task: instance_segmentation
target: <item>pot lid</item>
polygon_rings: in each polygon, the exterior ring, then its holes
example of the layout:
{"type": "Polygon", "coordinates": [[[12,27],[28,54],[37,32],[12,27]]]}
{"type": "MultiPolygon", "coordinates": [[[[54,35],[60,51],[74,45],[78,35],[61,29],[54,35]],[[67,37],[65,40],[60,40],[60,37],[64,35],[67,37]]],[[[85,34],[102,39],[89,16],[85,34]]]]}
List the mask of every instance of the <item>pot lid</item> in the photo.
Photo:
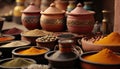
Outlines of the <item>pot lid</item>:
{"type": "Polygon", "coordinates": [[[40,9],[37,7],[36,7],[34,3],[31,3],[27,8],[22,11],[24,13],[40,13],[40,9]]]}
{"type": "Polygon", "coordinates": [[[69,13],[67,14],[79,15],[83,15],[90,14],[94,14],[96,12],[93,11],[85,10],[82,5],[81,3],[78,3],[76,8],[74,9],[69,13]]]}
{"type": "Polygon", "coordinates": [[[62,14],[66,12],[63,10],[61,10],[57,8],[56,7],[54,3],[50,4],[50,6],[44,11],[45,12],[41,11],[41,14],[62,14]]]}

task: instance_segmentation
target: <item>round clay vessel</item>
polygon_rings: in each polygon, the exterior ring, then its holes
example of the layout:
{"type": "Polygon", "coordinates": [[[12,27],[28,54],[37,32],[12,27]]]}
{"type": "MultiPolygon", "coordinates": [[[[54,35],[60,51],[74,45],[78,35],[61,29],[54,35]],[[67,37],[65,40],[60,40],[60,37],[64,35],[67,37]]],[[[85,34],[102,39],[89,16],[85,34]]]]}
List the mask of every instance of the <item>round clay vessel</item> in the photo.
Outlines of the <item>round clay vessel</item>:
{"type": "Polygon", "coordinates": [[[41,15],[40,14],[40,9],[33,4],[35,3],[31,3],[26,9],[22,11],[22,18],[21,16],[22,24],[29,30],[38,29],[42,28],[40,26],[40,20],[39,20],[41,15]]]}
{"type": "Polygon", "coordinates": [[[69,3],[69,0],[55,0],[56,7],[62,10],[66,10],[69,3]]]}
{"type": "Polygon", "coordinates": [[[54,3],[53,3],[49,6],[51,7],[48,7],[43,13],[41,10],[41,16],[40,21],[42,29],[49,31],[55,32],[59,32],[64,30],[65,26],[65,15],[64,17],[65,11],[59,10],[61,9],[56,8],[54,3]]]}
{"type": "Polygon", "coordinates": [[[68,31],[69,31],[73,33],[81,34],[82,32],[82,34],[85,33],[91,33],[92,30],[95,22],[93,14],[96,13],[94,11],[90,11],[83,9],[82,5],[79,3],[78,3],[76,8],[71,11],[72,12],[68,12],[66,13],[67,15],[67,25],[68,31]]]}

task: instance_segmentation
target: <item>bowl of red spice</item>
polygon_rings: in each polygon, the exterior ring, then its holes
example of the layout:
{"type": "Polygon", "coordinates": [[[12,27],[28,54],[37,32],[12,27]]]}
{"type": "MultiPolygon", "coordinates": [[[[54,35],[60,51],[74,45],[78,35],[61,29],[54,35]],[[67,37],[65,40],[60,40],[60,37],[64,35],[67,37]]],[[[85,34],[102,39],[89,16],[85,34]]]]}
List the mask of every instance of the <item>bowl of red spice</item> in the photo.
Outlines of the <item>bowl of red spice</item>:
{"type": "Polygon", "coordinates": [[[9,41],[11,41],[15,39],[15,37],[10,35],[1,35],[0,38],[0,44],[5,43],[9,41]]]}
{"type": "Polygon", "coordinates": [[[111,32],[110,34],[106,35],[97,35],[90,37],[92,36],[87,36],[83,38],[80,40],[78,40],[79,44],[81,41],[83,51],[99,51],[105,48],[108,48],[116,52],[120,52],[120,34],[116,32],[111,32]]]}
{"type": "Polygon", "coordinates": [[[21,29],[14,27],[13,28],[7,29],[2,30],[2,34],[10,35],[15,36],[15,40],[20,40],[21,39],[21,35],[19,34],[23,31],[21,29]]]}
{"type": "Polygon", "coordinates": [[[44,54],[48,52],[50,50],[48,48],[44,47],[30,46],[26,46],[28,47],[20,47],[13,50],[12,53],[13,57],[19,57],[26,58],[30,58],[36,60],[38,64],[46,64],[49,62],[44,58],[44,54]]]}
{"type": "Polygon", "coordinates": [[[107,48],[106,48],[104,49],[103,49],[99,51],[93,51],[85,52],[81,54],[80,54],[79,58],[80,60],[80,64],[82,69],[120,69],[120,54],[116,52],[114,52],[111,50],[107,48]]]}

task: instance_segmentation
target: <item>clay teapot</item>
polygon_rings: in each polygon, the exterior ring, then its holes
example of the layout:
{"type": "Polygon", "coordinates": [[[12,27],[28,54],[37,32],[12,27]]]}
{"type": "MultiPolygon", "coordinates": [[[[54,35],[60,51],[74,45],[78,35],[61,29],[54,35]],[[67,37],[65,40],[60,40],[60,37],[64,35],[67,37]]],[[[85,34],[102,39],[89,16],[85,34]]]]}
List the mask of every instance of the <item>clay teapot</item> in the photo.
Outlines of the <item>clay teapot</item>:
{"type": "Polygon", "coordinates": [[[40,9],[37,7],[36,7],[34,3],[31,3],[26,9],[22,11],[22,18],[21,16],[22,23],[28,30],[39,29],[41,28],[40,23],[40,19],[39,21],[41,14],[40,13],[40,9]]]}
{"type": "Polygon", "coordinates": [[[80,4],[82,3],[78,3],[75,9],[74,8],[71,12],[67,12],[67,25],[68,31],[73,32],[71,33],[82,34],[91,33],[92,30],[95,22],[94,18],[94,14],[95,12],[94,11],[90,11],[83,9],[82,5],[80,4]]]}
{"type": "Polygon", "coordinates": [[[49,6],[51,7],[49,7],[44,11],[45,12],[41,11],[41,16],[40,21],[42,29],[49,31],[55,32],[59,32],[64,30],[65,26],[65,11],[61,10],[57,8],[56,7],[54,3],[53,3],[49,6]]]}
{"type": "Polygon", "coordinates": [[[60,69],[65,69],[63,68],[70,69],[77,69],[74,67],[78,67],[76,66],[77,62],[76,62],[78,58],[78,55],[74,52],[73,51],[72,46],[73,48],[74,41],[69,39],[63,39],[58,41],[59,43],[59,50],[55,51],[49,51],[49,52],[45,54],[45,58],[49,61],[49,64],[51,68],[60,69]]]}

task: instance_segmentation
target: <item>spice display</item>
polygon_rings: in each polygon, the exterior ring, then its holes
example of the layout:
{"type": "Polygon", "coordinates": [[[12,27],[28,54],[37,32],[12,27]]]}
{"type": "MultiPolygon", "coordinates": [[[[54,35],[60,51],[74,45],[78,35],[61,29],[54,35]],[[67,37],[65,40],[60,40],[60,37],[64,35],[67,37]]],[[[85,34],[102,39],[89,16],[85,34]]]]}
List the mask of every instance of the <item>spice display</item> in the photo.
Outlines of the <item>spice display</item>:
{"type": "Polygon", "coordinates": [[[2,64],[0,65],[7,67],[21,67],[28,66],[34,63],[31,61],[29,61],[23,58],[16,58],[14,59],[13,59],[9,61],[5,62],[2,64]]]}
{"type": "Polygon", "coordinates": [[[23,31],[19,29],[15,27],[16,28],[12,28],[7,30],[2,33],[7,34],[11,34],[12,35],[19,34],[23,31]]]}
{"type": "Polygon", "coordinates": [[[58,38],[57,37],[49,35],[45,35],[47,36],[40,37],[37,39],[35,40],[38,42],[45,42],[54,41],[58,38]]]}
{"type": "Polygon", "coordinates": [[[33,29],[35,30],[30,30],[26,32],[22,33],[26,36],[44,36],[45,35],[43,31],[38,29],[33,29]]]}
{"type": "Polygon", "coordinates": [[[1,37],[0,38],[0,42],[8,41],[13,39],[13,38],[5,36],[1,37]]]}
{"type": "Polygon", "coordinates": [[[120,45],[120,34],[116,32],[112,32],[111,34],[107,35],[107,36],[102,38],[102,39],[99,40],[94,42],[94,44],[102,44],[111,45],[109,44],[113,45],[111,44],[116,45],[120,45]]]}
{"type": "Polygon", "coordinates": [[[115,54],[114,52],[109,49],[106,48],[97,53],[92,55],[89,55],[83,58],[86,60],[93,62],[105,64],[120,64],[120,55],[115,54]]]}
{"type": "Polygon", "coordinates": [[[24,69],[49,69],[49,66],[47,65],[36,64],[32,64],[26,68],[24,69]]]}
{"type": "Polygon", "coordinates": [[[22,50],[18,52],[19,54],[28,55],[29,55],[42,54],[47,52],[47,50],[45,49],[40,49],[33,47],[31,47],[25,50],[22,50]]]}
{"type": "Polygon", "coordinates": [[[5,44],[1,46],[0,47],[13,47],[24,46],[29,44],[29,42],[23,41],[12,41],[12,42],[5,44]]]}

